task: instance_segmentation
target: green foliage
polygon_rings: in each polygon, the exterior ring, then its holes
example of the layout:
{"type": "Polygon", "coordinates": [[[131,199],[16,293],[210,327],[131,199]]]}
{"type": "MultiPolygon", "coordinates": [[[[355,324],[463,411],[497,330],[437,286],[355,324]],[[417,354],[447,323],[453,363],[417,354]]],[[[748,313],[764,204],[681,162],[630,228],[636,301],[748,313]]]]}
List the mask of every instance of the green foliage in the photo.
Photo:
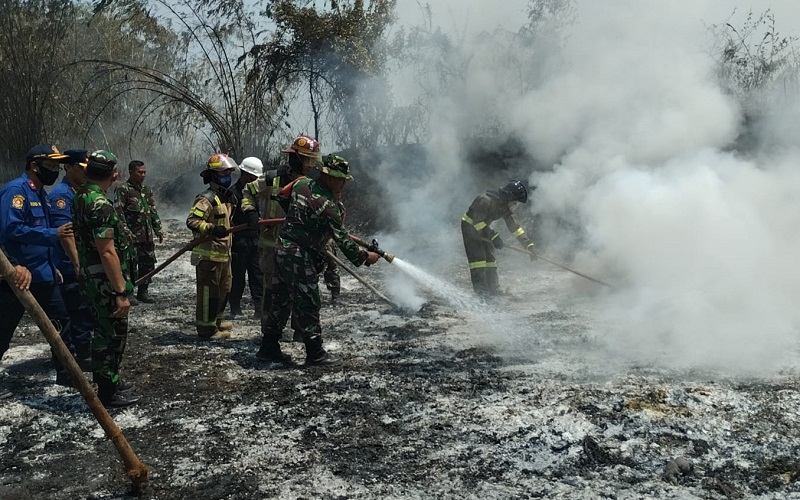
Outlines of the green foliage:
{"type": "Polygon", "coordinates": [[[37,0],[33,1],[7,0],[0,4],[0,47],[0,65],[4,73],[0,83],[0,115],[6,118],[0,121],[0,154],[13,171],[18,171],[27,150],[34,145],[56,135],[57,131],[50,121],[54,115],[53,109],[48,105],[50,97],[57,92],[61,81],[56,77],[62,56],[62,40],[68,29],[68,22],[74,11],[71,1],[63,0],[37,0]]]}
{"type": "MultiPolygon", "coordinates": [[[[764,107],[771,91],[783,88],[789,83],[796,84],[800,67],[794,45],[796,38],[780,34],[777,29],[773,13],[769,10],[757,15],[749,11],[740,27],[735,27],[730,19],[723,23],[709,26],[715,41],[715,48],[713,54],[717,62],[719,78],[727,90],[736,96],[746,110],[758,110],[764,107]]],[[[737,13],[734,11],[731,18],[737,13]]]]}

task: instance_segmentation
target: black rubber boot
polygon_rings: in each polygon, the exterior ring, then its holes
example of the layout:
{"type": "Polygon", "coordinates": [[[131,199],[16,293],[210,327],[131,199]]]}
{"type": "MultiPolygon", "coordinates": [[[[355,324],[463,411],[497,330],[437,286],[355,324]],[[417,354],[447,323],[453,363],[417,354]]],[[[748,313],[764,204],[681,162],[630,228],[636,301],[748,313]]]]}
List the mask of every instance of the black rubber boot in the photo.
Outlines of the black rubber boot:
{"type": "Polygon", "coordinates": [[[120,408],[129,406],[135,404],[141,400],[140,396],[133,394],[129,391],[123,392],[117,389],[117,385],[106,377],[95,374],[94,379],[98,387],[98,396],[102,404],[108,408],[120,408]]]}
{"type": "Polygon", "coordinates": [[[154,303],[155,301],[149,294],[148,289],[149,285],[139,285],[136,297],[140,303],[154,303]]]}
{"type": "Polygon", "coordinates": [[[275,336],[274,334],[264,335],[259,351],[256,354],[256,358],[276,366],[272,366],[269,368],[288,368],[295,367],[296,365],[290,356],[282,352],[279,341],[279,336],[275,336]]]}
{"type": "Polygon", "coordinates": [[[77,387],[77,386],[70,374],[65,370],[56,370],[56,378],[55,383],[62,386],[67,387],[73,388],[77,387]]]}
{"type": "Polygon", "coordinates": [[[329,354],[322,346],[322,339],[321,335],[317,334],[315,335],[306,335],[304,339],[306,350],[306,358],[304,366],[308,367],[313,366],[336,366],[341,364],[341,360],[329,354]]]}

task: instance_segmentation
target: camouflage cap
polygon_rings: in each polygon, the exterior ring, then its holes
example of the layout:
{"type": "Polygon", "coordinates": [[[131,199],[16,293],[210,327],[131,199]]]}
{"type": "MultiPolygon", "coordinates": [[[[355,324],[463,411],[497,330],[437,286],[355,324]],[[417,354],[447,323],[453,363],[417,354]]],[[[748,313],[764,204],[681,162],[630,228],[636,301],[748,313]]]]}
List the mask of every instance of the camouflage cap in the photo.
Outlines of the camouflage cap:
{"type": "Polygon", "coordinates": [[[94,168],[102,170],[112,170],[115,168],[117,161],[116,155],[106,150],[96,150],[89,155],[88,160],[88,166],[94,168]]]}
{"type": "Polygon", "coordinates": [[[328,154],[324,159],[322,163],[318,168],[322,173],[327,174],[333,177],[343,178],[348,181],[352,181],[354,177],[350,174],[349,167],[349,162],[344,158],[340,156],[332,154],[328,154]]]}

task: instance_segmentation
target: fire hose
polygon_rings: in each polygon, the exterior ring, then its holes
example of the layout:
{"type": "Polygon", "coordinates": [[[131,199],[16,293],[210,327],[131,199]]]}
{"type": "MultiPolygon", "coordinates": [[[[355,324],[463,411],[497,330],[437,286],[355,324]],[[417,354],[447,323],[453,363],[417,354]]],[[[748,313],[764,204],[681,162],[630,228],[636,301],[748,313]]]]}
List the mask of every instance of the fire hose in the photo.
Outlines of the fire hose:
{"type": "MultiPolygon", "coordinates": [[[[552,260],[534,251],[526,250],[518,247],[510,246],[505,247],[517,252],[529,255],[533,254],[537,258],[584,278],[595,283],[611,288],[615,288],[613,285],[587,275],[562,264],[552,260]]],[[[482,240],[488,243],[492,243],[492,241],[488,239],[484,239],[482,240]]]]}
{"type": "MultiPolygon", "coordinates": [[[[204,235],[193,239],[187,243],[175,253],[154,269],[138,279],[134,284],[137,286],[145,282],[173,262],[183,254],[202,243],[215,238],[211,235],[204,235]]],[[[284,222],[284,218],[275,218],[273,219],[259,219],[258,226],[280,224],[284,222]]],[[[227,229],[228,234],[238,232],[249,228],[249,224],[241,224],[227,229]]]]}
{"type": "Polygon", "coordinates": [[[325,250],[325,254],[335,262],[340,267],[350,274],[382,300],[391,305],[397,307],[396,304],[370,284],[362,277],[352,269],[343,261],[337,257],[334,253],[329,250],[325,250]]]}

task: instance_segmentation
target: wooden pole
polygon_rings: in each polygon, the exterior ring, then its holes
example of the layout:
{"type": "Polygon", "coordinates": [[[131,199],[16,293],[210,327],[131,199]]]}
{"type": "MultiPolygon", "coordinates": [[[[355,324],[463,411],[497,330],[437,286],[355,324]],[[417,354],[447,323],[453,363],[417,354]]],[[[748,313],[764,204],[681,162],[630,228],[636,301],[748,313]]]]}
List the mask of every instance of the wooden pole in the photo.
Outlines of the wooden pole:
{"type": "MultiPolygon", "coordinates": [[[[157,273],[161,271],[177,259],[183,254],[198,245],[214,238],[210,235],[204,235],[193,239],[187,243],[171,256],[154,269],[138,279],[134,285],[137,286],[144,283],[157,273]]],[[[284,218],[277,218],[273,219],[259,219],[259,226],[273,225],[283,223],[284,218]]],[[[229,234],[241,231],[246,229],[250,226],[247,224],[241,224],[228,229],[229,234]]]]}
{"type": "Polygon", "coordinates": [[[148,481],[150,469],[140,461],[120,429],[100,401],[72,355],[63,342],[58,332],[30,291],[17,289],[13,283],[15,269],[1,249],[0,252],[0,277],[6,280],[10,287],[39,328],[52,348],[54,354],[69,374],[95,417],[118,451],[127,470],[128,477],[132,481],[134,489],[142,489],[148,481]]]}
{"type": "MultiPolygon", "coordinates": [[[[530,255],[532,252],[536,257],[556,266],[575,274],[593,282],[613,289],[614,287],[610,284],[591,277],[585,274],[570,268],[564,265],[549,259],[546,257],[536,252],[529,251],[524,249],[512,246],[506,247],[507,248],[520,253],[524,253],[530,255]]],[[[491,243],[491,240],[485,239],[484,241],[491,243]]]]}
{"type": "Polygon", "coordinates": [[[369,289],[382,300],[395,307],[399,307],[397,305],[379,291],[360,276],[343,261],[330,251],[325,249],[325,254],[336,262],[341,267],[369,289]]]}

